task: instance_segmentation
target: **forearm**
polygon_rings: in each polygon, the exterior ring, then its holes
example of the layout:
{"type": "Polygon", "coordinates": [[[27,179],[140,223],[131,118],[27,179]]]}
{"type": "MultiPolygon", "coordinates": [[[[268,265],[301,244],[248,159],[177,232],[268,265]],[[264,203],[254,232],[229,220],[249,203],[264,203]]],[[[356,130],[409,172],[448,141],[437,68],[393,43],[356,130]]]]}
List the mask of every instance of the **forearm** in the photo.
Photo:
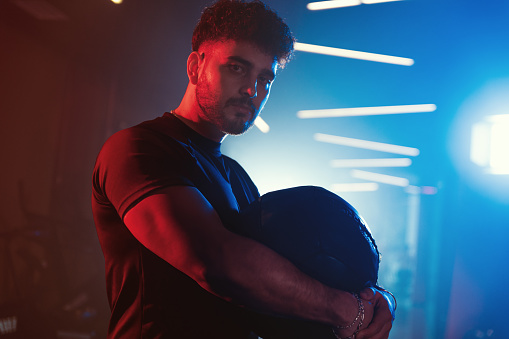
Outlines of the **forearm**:
{"type": "Polygon", "coordinates": [[[341,325],[350,323],[357,308],[356,299],[349,293],[328,287],[313,279],[300,271],[289,261],[270,249],[252,240],[235,235],[235,239],[226,246],[221,258],[215,258],[212,262],[222,264],[217,266],[209,266],[215,269],[208,271],[202,286],[212,292],[226,299],[264,313],[310,320],[332,325],[341,325]]]}
{"type": "Polygon", "coordinates": [[[190,277],[208,291],[233,302],[265,313],[310,320],[332,325],[348,324],[355,316],[357,305],[355,298],[348,293],[327,287],[298,270],[292,263],[260,243],[227,230],[212,207],[195,188],[175,186],[160,191],[160,194],[147,197],[127,213],[124,220],[129,229],[138,240],[157,255],[190,277]]]}

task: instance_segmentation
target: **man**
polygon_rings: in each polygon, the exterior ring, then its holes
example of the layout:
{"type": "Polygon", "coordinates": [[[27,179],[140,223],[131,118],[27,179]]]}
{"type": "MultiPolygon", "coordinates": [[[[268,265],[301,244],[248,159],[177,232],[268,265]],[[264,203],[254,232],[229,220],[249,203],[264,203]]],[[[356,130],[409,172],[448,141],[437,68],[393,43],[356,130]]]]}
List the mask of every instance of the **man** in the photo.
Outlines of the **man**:
{"type": "Polygon", "coordinates": [[[259,1],[245,3],[240,0],[221,0],[205,10],[193,34],[193,50],[187,61],[188,86],[180,105],[170,113],[117,133],[106,142],[97,159],[93,177],[93,211],[98,234],[105,257],[108,298],[112,312],[107,338],[248,338],[251,332],[263,333],[264,314],[277,317],[307,320],[327,326],[331,336],[346,337],[361,329],[356,338],[387,338],[391,326],[392,316],[388,303],[380,293],[369,290],[361,292],[362,301],[349,293],[327,287],[299,271],[291,263],[263,245],[227,230],[240,210],[259,197],[256,187],[240,165],[220,152],[220,143],[227,134],[241,134],[251,126],[267,100],[278,68],[284,66],[292,53],[294,40],[286,24],[272,11],[259,1]]]}

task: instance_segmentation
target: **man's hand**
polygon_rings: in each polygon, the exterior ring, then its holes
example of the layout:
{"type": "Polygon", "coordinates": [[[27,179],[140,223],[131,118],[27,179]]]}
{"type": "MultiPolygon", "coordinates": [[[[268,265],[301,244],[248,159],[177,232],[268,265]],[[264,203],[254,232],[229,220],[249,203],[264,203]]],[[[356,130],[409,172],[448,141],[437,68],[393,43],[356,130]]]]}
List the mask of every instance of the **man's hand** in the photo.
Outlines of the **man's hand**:
{"type": "Polygon", "coordinates": [[[359,294],[362,299],[372,304],[374,308],[374,314],[371,322],[366,329],[361,330],[356,336],[356,339],[387,339],[390,331],[392,327],[392,323],[394,319],[395,305],[395,300],[391,294],[385,291],[374,288],[366,288],[359,294]]]}
{"type": "Polygon", "coordinates": [[[348,325],[341,327],[336,327],[333,332],[338,339],[345,338],[354,338],[354,335],[360,331],[367,328],[372,321],[374,314],[374,304],[369,300],[364,299],[360,298],[361,302],[358,305],[357,311],[357,315],[353,322],[348,325]],[[362,309],[358,308],[362,306],[362,309]]]}

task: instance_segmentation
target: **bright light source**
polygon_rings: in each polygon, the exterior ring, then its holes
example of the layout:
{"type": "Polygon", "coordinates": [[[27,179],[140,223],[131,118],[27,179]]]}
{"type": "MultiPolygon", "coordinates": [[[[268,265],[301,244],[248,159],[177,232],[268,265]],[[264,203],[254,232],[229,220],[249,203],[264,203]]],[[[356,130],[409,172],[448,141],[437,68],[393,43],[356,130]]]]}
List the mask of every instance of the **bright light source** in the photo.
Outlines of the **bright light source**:
{"type": "Polygon", "coordinates": [[[369,192],[378,190],[379,186],[377,183],[343,183],[339,184],[333,184],[332,187],[332,191],[339,193],[344,192],[369,192]]]}
{"type": "Polygon", "coordinates": [[[270,129],[270,126],[259,116],[255,119],[254,124],[260,131],[264,133],[268,133],[270,129]]]}
{"type": "Polygon", "coordinates": [[[490,153],[489,151],[490,158],[489,164],[492,174],[509,174],[509,153],[507,149],[509,145],[509,114],[504,114],[502,115],[494,115],[486,118],[488,121],[492,123],[491,128],[490,153]]]}
{"type": "Polygon", "coordinates": [[[407,187],[409,184],[409,180],[405,178],[376,173],[358,170],[352,170],[351,173],[352,177],[359,179],[362,179],[392,185],[402,187],[407,187]]]}
{"type": "Polygon", "coordinates": [[[496,123],[500,123],[505,124],[509,123],[509,114],[497,114],[499,115],[495,115],[487,116],[485,119],[490,122],[496,123]]]}
{"type": "Polygon", "coordinates": [[[378,62],[401,65],[406,66],[410,66],[414,64],[414,60],[407,58],[378,54],[358,51],[323,46],[308,44],[304,43],[296,42],[294,47],[296,51],[300,51],[334,56],[364,60],[378,62]]]}
{"type": "Polygon", "coordinates": [[[381,115],[396,114],[419,113],[432,112],[436,110],[436,105],[432,104],[420,104],[416,105],[403,105],[389,106],[367,107],[346,108],[314,110],[302,110],[297,112],[297,116],[302,119],[309,118],[341,117],[354,116],[381,115]]]}
{"type": "Polygon", "coordinates": [[[487,167],[489,163],[490,135],[491,125],[486,122],[480,122],[472,126],[471,137],[470,158],[472,162],[482,167],[487,167]]]}
{"type": "Polygon", "coordinates": [[[455,114],[455,118],[451,125],[451,129],[448,134],[447,147],[448,153],[458,177],[463,182],[467,182],[469,187],[474,191],[494,201],[509,204],[509,165],[503,163],[509,158],[509,141],[505,136],[509,135],[509,76],[504,78],[486,79],[485,83],[469,96],[461,105],[455,114]],[[502,127],[496,127],[493,131],[493,126],[498,124],[502,127]]]}
{"type": "Polygon", "coordinates": [[[509,174],[509,154],[507,150],[509,143],[509,114],[507,115],[497,115],[486,117],[484,121],[474,124],[472,128],[472,134],[470,155],[471,161],[482,167],[485,167],[491,174],[509,174]]]}
{"type": "Polygon", "coordinates": [[[316,141],[325,142],[340,145],[366,149],[385,152],[409,156],[416,156],[420,153],[419,149],[403,146],[396,145],[363,140],[331,135],[317,133],[313,136],[316,141]]]}
{"type": "Polygon", "coordinates": [[[122,0],[110,0],[114,3],[116,4],[120,4],[124,1],[122,0]]]}
{"type": "Polygon", "coordinates": [[[376,159],[338,159],[330,161],[331,167],[338,168],[366,167],[407,167],[411,165],[412,161],[408,158],[380,158],[376,159]]]}
{"type": "Polygon", "coordinates": [[[508,149],[509,143],[509,123],[497,123],[492,126],[491,148],[490,157],[490,165],[493,171],[498,173],[502,173],[509,174],[509,153],[508,149]]]}
{"type": "Polygon", "coordinates": [[[374,4],[387,2],[402,1],[400,0],[331,0],[327,1],[323,1],[315,2],[308,3],[307,8],[309,10],[319,10],[339,8],[355,6],[363,4],[374,4]]]}
{"type": "Polygon", "coordinates": [[[307,9],[310,10],[320,10],[338,8],[354,6],[360,5],[362,1],[358,0],[332,0],[328,1],[323,1],[308,3],[307,5],[307,9]]]}

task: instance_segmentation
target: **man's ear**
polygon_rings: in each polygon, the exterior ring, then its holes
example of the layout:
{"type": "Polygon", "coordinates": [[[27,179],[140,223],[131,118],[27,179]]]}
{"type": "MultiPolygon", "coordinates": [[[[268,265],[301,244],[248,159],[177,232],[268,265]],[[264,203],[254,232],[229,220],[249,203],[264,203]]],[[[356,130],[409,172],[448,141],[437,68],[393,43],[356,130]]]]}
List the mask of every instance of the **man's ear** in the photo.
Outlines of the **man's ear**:
{"type": "Polygon", "coordinates": [[[194,85],[196,85],[198,81],[198,71],[200,63],[201,60],[200,55],[197,51],[193,51],[189,56],[187,62],[187,74],[190,82],[194,85]]]}

